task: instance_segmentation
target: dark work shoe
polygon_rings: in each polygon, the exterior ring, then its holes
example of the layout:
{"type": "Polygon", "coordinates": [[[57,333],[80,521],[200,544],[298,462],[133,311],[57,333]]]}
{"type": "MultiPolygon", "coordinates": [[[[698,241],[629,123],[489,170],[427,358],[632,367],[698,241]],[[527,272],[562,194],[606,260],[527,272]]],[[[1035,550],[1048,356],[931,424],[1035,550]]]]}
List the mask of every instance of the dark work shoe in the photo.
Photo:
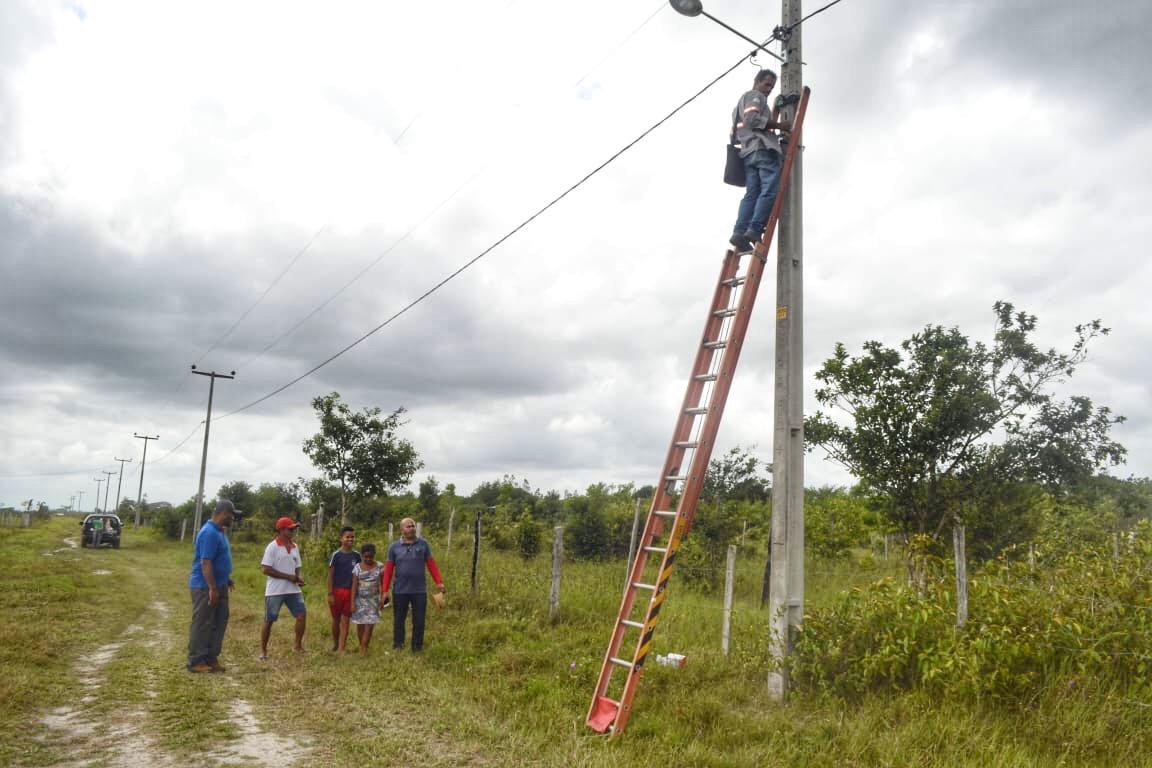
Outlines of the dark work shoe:
{"type": "Polygon", "coordinates": [[[730,237],[729,242],[734,248],[737,254],[746,253],[753,250],[753,246],[751,241],[746,234],[734,234],[730,237]]]}
{"type": "Polygon", "coordinates": [[[198,663],[188,667],[189,672],[196,673],[208,673],[212,672],[212,666],[206,663],[198,663]]]}
{"type": "Polygon", "coordinates": [[[749,230],[744,233],[743,238],[749,241],[752,245],[749,250],[754,249],[755,245],[761,241],[762,237],[762,233],[753,230],[749,230]]]}

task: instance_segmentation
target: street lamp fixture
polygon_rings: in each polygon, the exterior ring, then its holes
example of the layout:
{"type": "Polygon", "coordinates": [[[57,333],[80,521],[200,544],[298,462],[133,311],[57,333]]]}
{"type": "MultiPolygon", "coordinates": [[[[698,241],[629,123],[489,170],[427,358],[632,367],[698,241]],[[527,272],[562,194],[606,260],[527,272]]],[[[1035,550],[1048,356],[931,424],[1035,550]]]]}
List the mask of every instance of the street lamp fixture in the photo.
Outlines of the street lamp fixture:
{"type": "MultiPolygon", "coordinates": [[[[669,0],[670,4],[675,11],[687,17],[694,17],[702,15],[755,46],[759,51],[763,51],[783,63],[784,59],[760,43],[713,16],[704,11],[701,0],[669,0]]],[[[773,39],[777,39],[778,34],[774,32],[773,39]]]]}

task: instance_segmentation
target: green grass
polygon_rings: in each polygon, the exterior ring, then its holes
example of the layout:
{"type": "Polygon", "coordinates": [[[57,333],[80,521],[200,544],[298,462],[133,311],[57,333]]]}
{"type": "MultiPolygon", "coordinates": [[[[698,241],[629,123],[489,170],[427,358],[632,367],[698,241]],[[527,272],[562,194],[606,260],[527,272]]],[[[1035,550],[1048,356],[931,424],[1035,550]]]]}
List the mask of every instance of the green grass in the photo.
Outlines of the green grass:
{"type": "MultiPolygon", "coordinates": [[[[379,625],[368,658],[331,656],[320,546],[304,541],[310,625],[303,658],[291,654],[291,621],[282,619],[273,630],[270,662],[256,660],[263,586],[257,565],[264,542],[235,543],[236,587],[224,657],[227,674],[191,676],[183,668],[189,606],[185,583],[191,548],[127,531],[122,550],[76,550],[45,557],[76,524],[58,518],[29,530],[4,530],[0,550],[6,566],[0,578],[0,657],[5,673],[0,680],[0,764],[51,765],[75,756],[76,745],[48,738],[37,720],[50,709],[76,699],[75,663],[111,641],[124,644],[104,669],[87,711],[102,718],[132,717],[155,748],[192,760],[207,744],[226,745],[241,735],[230,710],[237,699],[246,700],[267,730],[304,744],[310,751],[302,764],[358,765],[376,762],[431,765],[652,766],[1152,766],[1152,731],[1145,723],[1148,710],[1099,690],[1052,691],[1019,711],[934,700],[920,694],[876,696],[854,704],[797,693],[784,705],[766,698],[767,613],[758,607],[761,556],[743,552],[739,560],[731,655],[720,653],[721,598],[687,589],[675,578],[656,640],[656,651],[685,653],[690,659],[682,671],[649,664],[627,732],[612,741],[589,732],[583,722],[622,588],[624,563],[565,563],[558,620],[547,618],[549,560],[546,554],[531,562],[487,549],[481,556],[479,594],[468,595],[470,543],[458,535],[455,551],[445,555],[432,539],[449,587],[449,609],[430,613],[424,655],[391,651],[389,624],[379,625]],[[152,606],[159,601],[170,608],[166,615],[152,606]]],[[[809,605],[827,601],[836,591],[900,570],[895,561],[870,569],[813,562],[806,588],[809,605]]]]}

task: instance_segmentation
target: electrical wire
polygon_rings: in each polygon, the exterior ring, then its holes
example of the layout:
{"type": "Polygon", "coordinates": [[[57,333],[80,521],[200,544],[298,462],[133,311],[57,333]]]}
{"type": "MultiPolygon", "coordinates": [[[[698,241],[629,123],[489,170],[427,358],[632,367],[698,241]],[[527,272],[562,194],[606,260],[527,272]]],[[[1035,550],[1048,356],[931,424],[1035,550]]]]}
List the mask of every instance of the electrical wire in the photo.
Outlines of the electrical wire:
{"type": "Polygon", "coordinates": [[[326,223],[317,230],[306,244],[297,253],[289,263],[267,287],[264,291],[233,323],[233,324],[194,361],[194,365],[198,365],[201,361],[221,343],[228,338],[249,315],[269,294],[288,273],[311,247],[325,230],[330,226],[326,223]]]}
{"type": "Polygon", "coordinates": [[[219,420],[243,412],[272,398],[331,363],[375,334],[426,299],[539,217],[589,180],[742,65],[748,59],[745,55],[678,106],[553,199],[478,254],[385,320],[307,371],[259,398],[214,420],[219,420]]]}
{"type": "Polygon", "coordinates": [[[831,0],[833,1],[801,18],[797,23],[786,28],[789,32],[795,29],[811,18],[827,10],[843,0],[831,0]]]}
{"type": "Polygon", "coordinates": [[[262,348],[258,353],[242,363],[236,370],[242,370],[259,359],[330,304],[377,265],[390,253],[457,196],[483,173],[482,169],[463,183],[453,192],[441,201],[422,218],[342,286],[288,329],[277,336],[262,348]]]}
{"type": "Polygon", "coordinates": [[[594,72],[610,59],[663,10],[668,7],[667,3],[662,1],[652,13],[639,25],[635,28],[580,78],[572,87],[577,88],[594,72]]]}
{"type": "Polygon", "coordinates": [[[158,459],[153,460],[152,465],[163,461],[180,449],[191,437],[197,433],[204,424],[202,419],[193,430],[173,448],[161,457],[158,459]]]}

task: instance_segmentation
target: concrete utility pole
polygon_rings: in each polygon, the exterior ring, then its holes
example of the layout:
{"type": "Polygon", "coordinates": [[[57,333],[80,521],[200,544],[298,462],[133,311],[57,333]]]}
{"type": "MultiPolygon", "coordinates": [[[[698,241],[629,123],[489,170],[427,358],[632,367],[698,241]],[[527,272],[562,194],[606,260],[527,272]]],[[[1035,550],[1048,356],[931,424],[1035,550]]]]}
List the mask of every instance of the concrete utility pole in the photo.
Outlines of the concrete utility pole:
{"type": "Polygon", "coordinates": [[[94,502],[93,514],[97,511],[97,506],[99,503],[100,494],[100,490],[101,484],[106,480],[103,478],[96,478],[92,479],[97,483],[97,490],[94,502]]]}
{"type": "Polygon", "coordinates": [[[133,437],[145,441],[141,467],[135,515],[135,527],[139,527],[141,523],[142,488],[143,484],[148,444],[149,440],[158,440],[160,436],[148,436],[140,435],[134,432],[133,437]]]}
{"type": "Polygon", "coordinates": [[[121,499],[120,495],[123,476],[124,463],[128,462],[129,463],[134,460],[130,458],[124,459],[114,457],[114,461],[120,462],[120,469],[118,481],[117,504],[117,514],[118,512],[121,499]]]}
{"type": "Polygon", "coordinates": [[[113,471],[108,471],[106,470],[101,472],[106,475],[107,481],[105,488],[105,496],[103,512],[108,514],[108,499],[110,487],[110,477],[117,472],[113,471]]]}
{"type": "Polygon", "coordinates": [[[200,475],[195,514],[194,531],[198,532],[201,526],[203,506],[203,500],[207,455],[214,388],[214,383],[217,378],[228,379],[235,379],[235,371],[231,371],[230,374],[219,374],[214,371],[208,372],[203,372],[196,370],[196,365],[190,366],[193,374],[210,377],[210,386],[204,437],[200,475]]]}
{"type": "MultiPolygon", "coordinates": [[[[779,223],[777,266],[777,298],[775,352],[775,394],[773,445],[773,509],[771,530],[770,621],[770,653],[779,661],[791,653],[792,632],[802,619],[804,594],[803,349],[802,149],[797,149],[788,191],[783,201],[779,223]]],[[[782,28],[792,30],[783,36],[785,53],[780,82],[782,96],[798,98],[802,90],[801,51],[801,0],[782,0],[782,28]]],[[[768,686],[770,698],[783,701],[789,691],[786,672],[775,670],[769,673],[768,686]]],[[[785,106],[781,113],[781,120],[794,121],[796,110],[794,103],[785,106]]]]}
{"type": "Polygon", "coordinates": [[[78,512],[83,513],[82,502],[82,497],[85,491],[76,491],[77,497],[76,508],[78,512]]]}

